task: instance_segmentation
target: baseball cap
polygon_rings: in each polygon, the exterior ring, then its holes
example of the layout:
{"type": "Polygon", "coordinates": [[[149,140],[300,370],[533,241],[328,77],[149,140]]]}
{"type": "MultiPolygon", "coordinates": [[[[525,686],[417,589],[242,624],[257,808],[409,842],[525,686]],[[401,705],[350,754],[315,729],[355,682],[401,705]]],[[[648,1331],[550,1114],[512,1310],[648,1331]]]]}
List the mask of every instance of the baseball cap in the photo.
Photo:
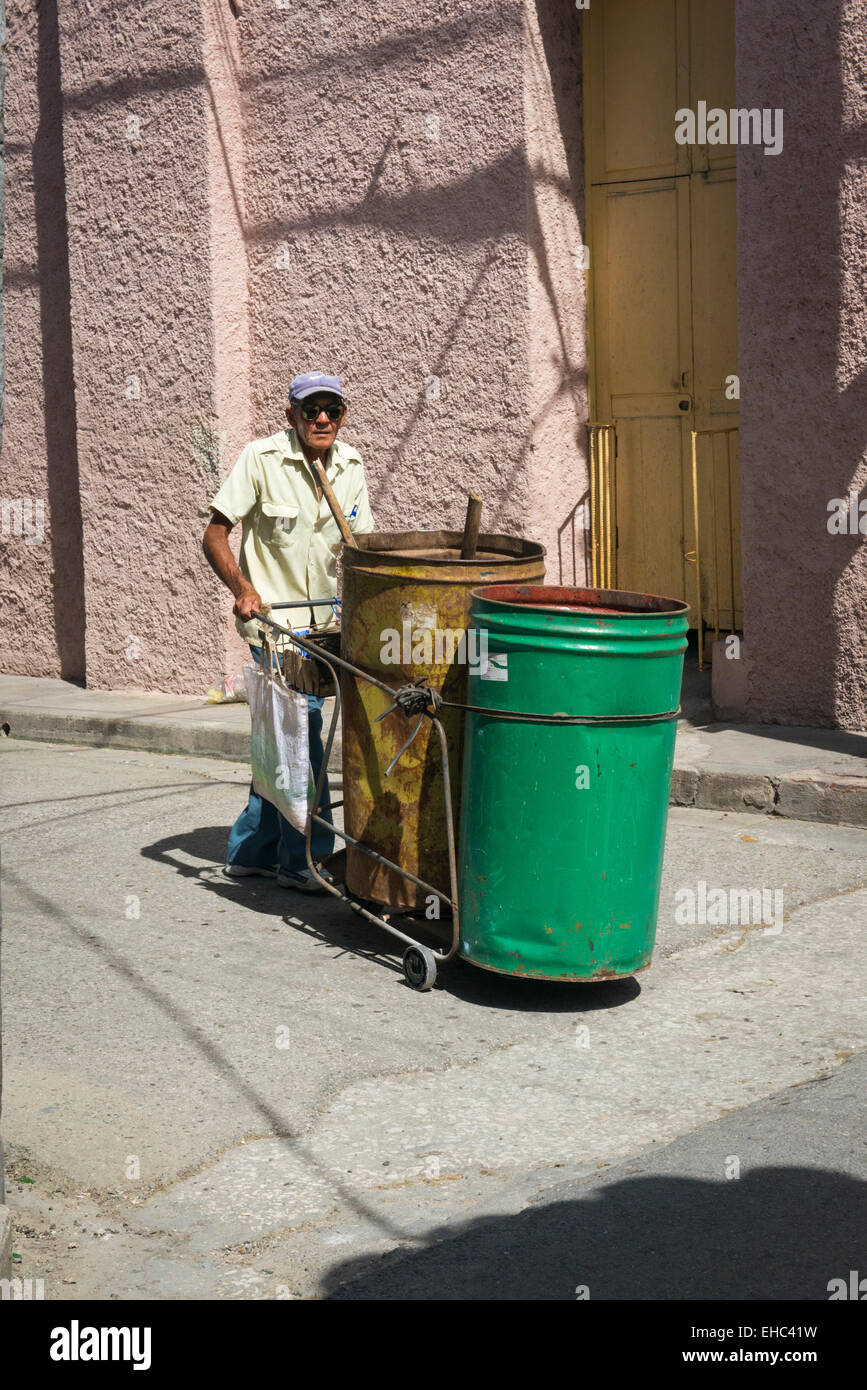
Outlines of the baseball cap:
{"type": "Polygon", "coordinates": [[[342,380],[337,376],[329,375],[320,371],[314,371],[296,376],[291,382],[289,390],[289,401],[302,400],[309,395],[319,392],[327,392],[335,395],[343,399],[342,380]]]}

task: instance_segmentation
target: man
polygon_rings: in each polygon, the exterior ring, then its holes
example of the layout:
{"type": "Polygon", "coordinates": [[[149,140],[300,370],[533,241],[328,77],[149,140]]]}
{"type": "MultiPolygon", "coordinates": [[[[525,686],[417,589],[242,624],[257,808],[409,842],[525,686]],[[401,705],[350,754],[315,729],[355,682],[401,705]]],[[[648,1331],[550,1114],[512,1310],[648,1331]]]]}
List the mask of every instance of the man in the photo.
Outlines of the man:
{"type": "MultiPolygon", "coordinates": [[[[286,430],[248,444],[210,504],[212,516],[202,545],[210,565],[235,596],[236,628],[250,645],[255,660],[260,662],[259,623],[249,615],[268,602],[331,598],[336,592],[336,556],[342,538],[310,462],[315,458],[321,460],[338,501],[353,531],[363,534],[373,529],[362,458],[355,448],[336,440],[347,414],[341,379],[319,371],[296,376],[290,386],[286,430]],[[227,537],[236,523],[242,522],[240,565],[235,562],[227,537]]],[[[251,788],[248,804],[230,832],[225,873],[232,877],[255,875],[276,876],[279,885],[309,892],[322,891],[306,865],[305,838],[251,788]]],[[[322,699],[308,695],[311,766],[316,780],[322,763],[322,699]]],[[[314,826],[312,852],[317,861],[333,852],[334,835],[314,826]]],[[[329,610],[318,608],[314,619],[324,622],[329,610]]],[[[323,818],[330,820],[330,809],[324,809],[323,818]]]]}

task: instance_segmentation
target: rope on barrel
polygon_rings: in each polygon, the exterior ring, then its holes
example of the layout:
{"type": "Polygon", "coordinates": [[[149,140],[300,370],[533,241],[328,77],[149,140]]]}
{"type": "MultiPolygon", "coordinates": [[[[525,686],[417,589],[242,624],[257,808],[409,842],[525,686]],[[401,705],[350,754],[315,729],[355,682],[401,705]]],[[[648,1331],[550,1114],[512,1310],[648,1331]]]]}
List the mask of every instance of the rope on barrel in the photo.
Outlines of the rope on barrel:
{"type": "MultiPolygon", "coordinates": [[[[457,709],[520,722],[581,725],[661,722],[673,719],[680,715],[680,707],[672,711],[648,714],[610,715],[594,715],[542,714],[477,706],[443,699],[439,692],[419,683],[401,686],[394,694],[394,702],[383,714],[377,717],[377,723],[398,708],[408,717],[416,715],[436,717],[442,708],[457,709]]],[[[404,748],[411,742],[418,730],[418,724],[404,748]]]]}
{"type": "Polygon", "coordinates": [[[580,725],[646,723],[664,722],[679,717],[681,708],[662,713],[644,714],[575,716],[563,714],[540,714],[497,709],[446,701],[440,701],[443,706],[481,714],[494,718],[502,718],[522,722],[580,725]]]}
{"type": "Polygon", "coordinates": [[[437,693],[417,684],[400,687],[395,693],[394,701],[390,707],[376,718],[375,722],[380,722],[398,707],[407,718],[418,715],[418,719],[413,731],[386,768],[384,776],[388,777],[400,758],[416,737],[428,712],[429,705],[434,704],[434,715],[429,717],[435,717],[437,693]]]}

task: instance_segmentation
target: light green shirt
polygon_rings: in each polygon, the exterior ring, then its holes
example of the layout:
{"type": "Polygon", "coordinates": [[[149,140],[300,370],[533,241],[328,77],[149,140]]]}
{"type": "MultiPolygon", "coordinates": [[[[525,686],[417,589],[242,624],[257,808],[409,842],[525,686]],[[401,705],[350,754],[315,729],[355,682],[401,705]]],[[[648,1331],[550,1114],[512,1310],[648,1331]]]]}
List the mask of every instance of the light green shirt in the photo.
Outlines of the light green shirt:
{"type": "MultiPolygon", "coordinates": [[[[319,499],[315,477],[302,452],[296,432],[288,428],[247,445],[209,505],[234,524],[243,523],[239,568],[265,602],[328,598],[336,594],[336,556],[343,539],[324,496],[319,499]]],[[[326,456],[326,474],[353,532],[369,533],[373,526],[362,459],[357,450],[338,439],[326,456]]],[[[274,619],[289,627],[309,626],[311,619],[310,609],[278,611],[274,619]]],[[[246,641],[258,645],[259,623],[236,620],[237,629],[246,641]]],[[[324,624],[331,615],[327,607],[313,610],[313,621],[324,624]]]]}

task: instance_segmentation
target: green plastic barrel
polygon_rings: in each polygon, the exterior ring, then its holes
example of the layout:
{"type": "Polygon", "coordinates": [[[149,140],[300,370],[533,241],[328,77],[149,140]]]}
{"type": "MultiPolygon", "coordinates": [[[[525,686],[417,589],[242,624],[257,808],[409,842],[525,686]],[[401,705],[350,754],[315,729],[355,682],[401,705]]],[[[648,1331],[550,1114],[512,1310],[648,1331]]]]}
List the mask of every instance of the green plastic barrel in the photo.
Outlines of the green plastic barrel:
{"type": "Polygon", "coordinates": [[[505,974],[565,981],[599,980],[631,975],[649,965],[654,943],[687,625],[687,605],[681,601],[631,592],[538,586],[493,585],[473,591],[470,621],[487,656],[469,671],[467,704],[500,712],[466,714],[459,859],[460,955],[475,965],[505,974]],[[587,723],[545,722],[539,715],[589,719],[587,723]]]}

